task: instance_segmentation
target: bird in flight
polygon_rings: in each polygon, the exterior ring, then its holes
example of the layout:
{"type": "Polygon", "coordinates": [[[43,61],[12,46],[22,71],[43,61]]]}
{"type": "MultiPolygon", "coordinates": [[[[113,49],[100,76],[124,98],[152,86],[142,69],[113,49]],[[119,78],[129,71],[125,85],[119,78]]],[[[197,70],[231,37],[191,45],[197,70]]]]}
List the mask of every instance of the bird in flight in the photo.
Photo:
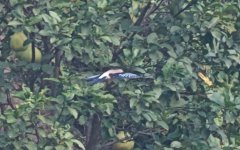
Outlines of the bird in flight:
{"type": "Polygon", "coordinates": [[[105,81],[106,80],[114,78],[119,79],[130,79],[145,78],[144,76],[131,73],[126,73],[121,69],[111,69],[101,74],[96,75],[88,77],[86,80],[88,83],[93,84],[94,84],[105,81]]]}

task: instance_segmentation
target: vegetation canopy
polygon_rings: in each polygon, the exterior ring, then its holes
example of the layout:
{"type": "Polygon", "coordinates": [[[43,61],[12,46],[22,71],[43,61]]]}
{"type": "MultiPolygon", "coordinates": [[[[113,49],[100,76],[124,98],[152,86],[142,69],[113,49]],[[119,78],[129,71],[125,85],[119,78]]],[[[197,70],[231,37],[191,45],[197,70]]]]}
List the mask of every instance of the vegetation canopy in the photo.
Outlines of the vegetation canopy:
{"type": "Polygon", "coordinates": [[[122,141],[116,138],[119,131],[130,134],[123,141],[131,141],[134,146],[133,150],[224,150],[240,149],[240,79],[239,75],[240,65],[240,0],[50,0],[0,0],[0,149],[9,150],[14,149],[35,150],[39,149],[50,150],[78,149],[83,150],[112,150],[115,144],[122,141]],[[122,69],[127,72],[152,78],[116,79],[92,85],[87,83],[85,79],[91,76],[105,72],[110,69],[122,69]]]}

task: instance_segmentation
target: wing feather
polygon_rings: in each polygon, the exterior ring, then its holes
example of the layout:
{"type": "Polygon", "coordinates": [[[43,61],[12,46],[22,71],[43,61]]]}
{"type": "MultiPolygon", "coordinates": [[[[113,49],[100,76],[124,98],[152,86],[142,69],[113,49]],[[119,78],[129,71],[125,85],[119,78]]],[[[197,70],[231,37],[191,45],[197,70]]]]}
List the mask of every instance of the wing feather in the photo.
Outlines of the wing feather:
{"type": "Polygon", "coordinates": [[[143,78],[143,76],[138,75],[131,73],[120,73],[122,74],[118,74],[117,73],[116,78],[123,78],[130,79],[139,78],[143,78]]]}

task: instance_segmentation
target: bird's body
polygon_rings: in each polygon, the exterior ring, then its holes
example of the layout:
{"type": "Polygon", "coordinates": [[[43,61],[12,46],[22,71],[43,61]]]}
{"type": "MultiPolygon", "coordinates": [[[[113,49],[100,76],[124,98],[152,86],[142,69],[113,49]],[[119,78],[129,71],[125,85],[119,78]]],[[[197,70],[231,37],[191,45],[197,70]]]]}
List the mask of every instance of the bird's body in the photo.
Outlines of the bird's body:
{"type": "Polygon", "coordinates": [[[109,70],[105,72],[102,74],[96,75],[89,77],[86,79],[90,84],[94,84],[105,81],[106,80],[114,78],[121,79],[132,79],[143,78],[145,77],[136,74],[130,73],[123,73],[125,72],[121,69],[112,69],[110,70],[109,70]]]}

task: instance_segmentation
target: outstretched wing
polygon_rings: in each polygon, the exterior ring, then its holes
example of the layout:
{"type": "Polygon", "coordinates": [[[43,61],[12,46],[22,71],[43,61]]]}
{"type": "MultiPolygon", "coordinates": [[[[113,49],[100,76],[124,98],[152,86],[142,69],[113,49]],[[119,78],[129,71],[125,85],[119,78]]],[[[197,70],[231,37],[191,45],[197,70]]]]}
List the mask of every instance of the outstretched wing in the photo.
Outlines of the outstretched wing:
{"type": "MultiPolygon", "coordinates": [[[[139,75],[131,73],[117,73],[115,74],[111,74],[110,76],[111,78],[124,79],[133,79],[144,78],[148,78],[150,77],[146,77],[142,75],[139,75]]],[[[101,75],[96,75],[89,77],[86,79],[89,84],[94,84],[105,81],[105,80],[109,79],[106,75],[102,77],[103,74],[99,74],[101,75]]]]}
{"type": "Polygon", "coordinates": [[[112,76],[115,78],[124,78],[128,79],[141,78],[145,78],[143,76],[134,74],[132,73],[122,73],[120,74],[116,74],[112,76]]]}
{"type": "Polygon", "coordinates": [[[105,81],[106,79],[106,77],[100,78],[98,78],[102,75],[100,74],[98,75],[91,76],[87,78],[86,77],[86,81],[90,84],[94,84],[105,81]]]}

